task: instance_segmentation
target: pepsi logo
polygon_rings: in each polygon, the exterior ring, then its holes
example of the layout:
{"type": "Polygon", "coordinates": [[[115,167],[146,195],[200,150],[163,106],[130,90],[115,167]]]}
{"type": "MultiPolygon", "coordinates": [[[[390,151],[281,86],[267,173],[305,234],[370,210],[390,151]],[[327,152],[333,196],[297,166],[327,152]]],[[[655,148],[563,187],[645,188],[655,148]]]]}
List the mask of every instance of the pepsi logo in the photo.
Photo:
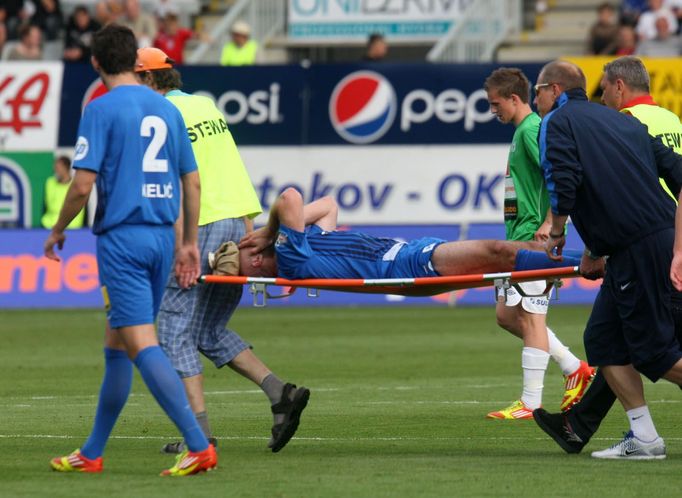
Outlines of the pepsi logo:
{"type": "Polygon", "coordinates": [[[329,112],[331,123],[338,134],[347,141],[356,144],[365,144],[373,142],[382,137],[392,125],[396,115],[397,101],[395,92],[388,80],[378,73],[370,71],[357,71],[347,76],[338,83],[332,93],[329,106],[329,112]]]}

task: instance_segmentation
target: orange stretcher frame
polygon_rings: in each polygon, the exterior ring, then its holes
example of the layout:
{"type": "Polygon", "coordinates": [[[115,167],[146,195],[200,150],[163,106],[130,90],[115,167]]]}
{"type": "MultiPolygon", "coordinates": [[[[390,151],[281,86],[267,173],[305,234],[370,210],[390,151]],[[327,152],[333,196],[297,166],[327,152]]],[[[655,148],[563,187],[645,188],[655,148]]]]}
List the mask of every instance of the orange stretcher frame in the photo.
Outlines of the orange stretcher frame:
{"type": "Polygon", "coordinates": [[[548,283],[545,291],[537,295],[547,295],[553,287],[560,287],[562,278],[574,278],[580,276],[578,266],[549,269],[434,277],[383,279],[312,279],[292,280],[277,278],[234,276],[202,275],[199,279],[199,283],[212,284],[251,285],[250,291],[254,296],[254,306],[261,307],[266,305],[268,298],[281,298],[289,296],[299,287],[308,289],[308,296],[317,297],[317,290],[327,290],[347,292],[402,295],[407,296],[429,296],[457,290],[492,286],[504,290],[514,286],[521,295],[531,297],[515,284],[546,279],[548,283]],[[287,292],[276,295],[269,294],[267,286],[277,286],[290,288],[287,292]]]}

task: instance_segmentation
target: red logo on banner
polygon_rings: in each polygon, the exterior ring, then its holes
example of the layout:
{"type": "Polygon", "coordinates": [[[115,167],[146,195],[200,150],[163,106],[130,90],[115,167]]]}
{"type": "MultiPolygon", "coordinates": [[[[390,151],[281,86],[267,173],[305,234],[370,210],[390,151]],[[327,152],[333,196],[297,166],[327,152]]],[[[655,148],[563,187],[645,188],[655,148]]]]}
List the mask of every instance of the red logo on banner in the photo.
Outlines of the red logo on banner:
{"type": "Polygon", "coordinates": [[[87,104],[99,97],[107,93],[107,87],[102,83],[101,79],[97,78],[96,80],[91,83],[85,92],[84,95],[81,107],[81,110],[83,110],[87,104]]]}
{"type": "MultiPolygon", "coordinates": [[[[27,79],[19,88],[15,96],[6,99],[3,103],[11,108],[11,119],[7,120],[0,119],[0,127],[10,127],[17,133],[21,133],[24,128],[38,128],[42,126],[39,115],[47,94],[50,82],[48,73],[42,72],[27,79]],[[29,112],[27,119],[23,119],[21,110],[25,107],[29,107],[29,112]],[[37,91],[33,89],[36,87],[37,91]]],[[[15,77],[10,75],[0,82],[0,95],[5,91],[10,84],[14,81],[15,77]]]]}

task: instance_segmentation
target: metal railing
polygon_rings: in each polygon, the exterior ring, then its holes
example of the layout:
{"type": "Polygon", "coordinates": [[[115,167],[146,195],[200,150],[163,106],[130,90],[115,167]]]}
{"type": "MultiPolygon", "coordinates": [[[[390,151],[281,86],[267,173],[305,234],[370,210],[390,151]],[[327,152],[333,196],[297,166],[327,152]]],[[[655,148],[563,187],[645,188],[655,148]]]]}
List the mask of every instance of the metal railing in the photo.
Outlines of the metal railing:
{"type": "Polygon", "coordinates": [[[210,41],[201,42],[187,59],[187,63],[194,64],[201,63],[211,48],[221,46],[225,42],[232,24],[237,20],[241,19],[247,21],[251,27],[251,38],[255,39],[261,46],[265,45],[274,37],[283,33],[286,25],[286,2],[282,0],[238,0],[211,30],[208,37],[210,41]]]}
{"type": "Polygon", "coordinates": [[[499,44],[509,35],[520,31],[522,24],[522,0],[474,0],[465,10],[446,35],[441,38],[427,54],[427,60],[431,62],[490,62],[499,44]]]}

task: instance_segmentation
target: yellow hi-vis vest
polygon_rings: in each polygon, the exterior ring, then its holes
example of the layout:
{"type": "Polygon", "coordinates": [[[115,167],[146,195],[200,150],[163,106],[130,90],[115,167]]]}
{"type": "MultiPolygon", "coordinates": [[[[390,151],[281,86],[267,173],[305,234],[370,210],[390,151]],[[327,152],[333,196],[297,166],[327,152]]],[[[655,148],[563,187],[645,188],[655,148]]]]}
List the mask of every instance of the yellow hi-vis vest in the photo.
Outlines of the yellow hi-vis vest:
{"type": "Polygon", "coordinates": [[[238,47],[234,42],[230,42],[224,45],[222,50],[220,63],[224,66],[234,66],[253,65],[256,60],[256,56],[258,45],[254,40],[248,40],[242,47],[238,47]]]}
{"type": "MultiPolygon", "coordinates": [[[[51,177],[46,180],[45,187],[45,212],[41,219],[41,223],[44,228],[51,229],[57,221],[67,193],[70,183],[60,183],[55,177],[51,177]]],[[[85,216],[85,212],[83,208],[74,218],[66,229],[75,229],[83,227],[85,216]]]]}
{"type": "MultiPolygon", "coordinates": [[[[639,104],[621,109],[621,112],[630,114],[647,126],[650,135],[660,137],[663,143],[672,148],[677,154],[682,154],[682,125],[678,116],[672,112],[660,106],[647,104],[639,104]]],[[[665,182],[661,178],[660,182],[666,192],[677,202],[677,198],[671,193],[665,182]]]]}
{"type": "Polygon", "coordinates": [[[254,218],[263,211],[258,198],[222,113],[208,97],[192,95],[176,90],[166,93],[167,98],[177,107],[183,116],[198,167],[201,185],[201,196],[199,225],[201,226],[224,219],[245,217],[254,218]]]}

